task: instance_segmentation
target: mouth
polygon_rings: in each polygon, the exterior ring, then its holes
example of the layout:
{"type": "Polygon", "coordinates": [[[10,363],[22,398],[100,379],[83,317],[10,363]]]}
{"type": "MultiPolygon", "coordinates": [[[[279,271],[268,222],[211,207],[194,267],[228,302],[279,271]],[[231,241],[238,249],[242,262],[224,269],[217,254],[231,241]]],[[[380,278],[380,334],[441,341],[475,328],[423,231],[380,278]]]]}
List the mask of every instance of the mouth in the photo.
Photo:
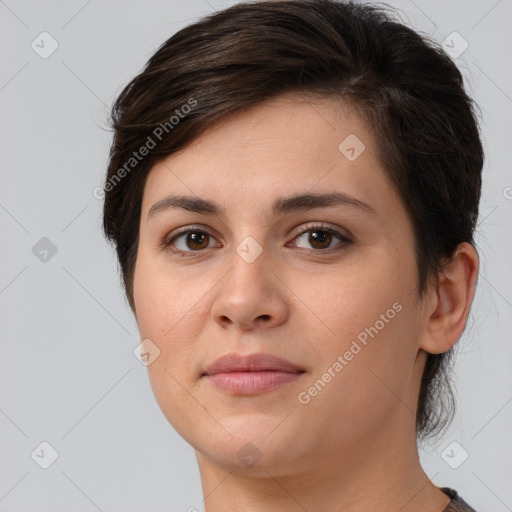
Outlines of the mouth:
{"type": "Polygon", "coordinates": [[[242,355],[231,353],[220,357],[207,367],[201,377],[205,379],[217,388],[230,394],[247,396],[261,394],[277,388],[283,385],[292,383],[298,380],[306,370],[284,359],[265,353],[242,355]]]}

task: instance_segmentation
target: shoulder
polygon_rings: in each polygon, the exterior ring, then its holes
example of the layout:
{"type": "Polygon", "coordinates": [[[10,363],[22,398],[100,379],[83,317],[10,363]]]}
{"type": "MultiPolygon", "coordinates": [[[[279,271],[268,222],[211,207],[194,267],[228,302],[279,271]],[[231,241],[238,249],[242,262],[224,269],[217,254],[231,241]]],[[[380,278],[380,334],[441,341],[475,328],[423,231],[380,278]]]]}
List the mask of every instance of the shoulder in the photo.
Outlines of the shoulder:
{"type": "Polygon", "coordinates": [[[473,508],[466,503],[458,494],[455,490],[450,488],[444,487],[440,489],[451,498],[450,502],[447,506],[442,512],[477,512],[473,508]]]}

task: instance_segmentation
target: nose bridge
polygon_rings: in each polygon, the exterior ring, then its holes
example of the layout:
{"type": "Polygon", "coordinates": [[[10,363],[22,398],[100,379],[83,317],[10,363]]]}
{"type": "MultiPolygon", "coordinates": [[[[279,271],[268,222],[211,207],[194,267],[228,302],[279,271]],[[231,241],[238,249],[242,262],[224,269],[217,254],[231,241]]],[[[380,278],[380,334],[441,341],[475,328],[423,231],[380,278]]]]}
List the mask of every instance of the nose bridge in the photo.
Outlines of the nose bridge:
{"type": "Polygon", "coordinates": [[[268,262],[268,256],[262,245],[253,236],[246,236],[242,241],[235,246],[231,258],[232,270],[230,278],[230,287],[243,295],[250,293],[261,292],[264,284],[264,276],[268,262]]]}
{"type": "Polygon", "coordinates": [[[262,319],[266,321],[266,325],[273,325],[282,321],[286,311],[286,306],[272,275],[268,267],[271,263],[270,258],[270,251],[265,249],[253,236],[247,236],[234,247],[229,259],[230,272],[222,282],[218,291],[212,311],[216,321],[223,326],[228,322],[236,324],[244,328],[252,328],[262,319]]]}

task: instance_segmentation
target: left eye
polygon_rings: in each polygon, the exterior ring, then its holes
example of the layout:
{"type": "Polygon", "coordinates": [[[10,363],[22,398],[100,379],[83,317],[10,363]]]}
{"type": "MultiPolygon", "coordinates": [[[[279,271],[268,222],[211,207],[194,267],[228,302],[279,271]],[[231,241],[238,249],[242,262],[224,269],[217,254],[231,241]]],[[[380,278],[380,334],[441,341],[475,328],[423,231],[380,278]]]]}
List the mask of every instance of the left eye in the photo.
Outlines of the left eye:
{"type": "Polygon", "coordinates": [[[332,228],[324,226],[312,226],[314,227],[307,226],[307,229],[300,232],[298,236],[296,236],[294,240],[299,240],[305,237],[308,244],[309,244],[317,251],[322,251],[350,243],[352,241],[338,231],[332,228]],[[341,242],[332,247],[331,243],[336,238],[341,242]]]}

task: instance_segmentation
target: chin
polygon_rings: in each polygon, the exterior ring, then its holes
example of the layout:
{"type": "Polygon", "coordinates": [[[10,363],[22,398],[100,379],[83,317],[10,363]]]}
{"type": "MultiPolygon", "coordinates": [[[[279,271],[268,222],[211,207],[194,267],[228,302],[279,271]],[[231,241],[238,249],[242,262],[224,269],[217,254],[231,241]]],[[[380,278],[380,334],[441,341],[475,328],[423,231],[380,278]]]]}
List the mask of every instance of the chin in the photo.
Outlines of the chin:
{"type": "MultiPolygon", "coordinates": [[[[260,413],[257,415],[245,414],[239,417],[220,421],[224,427],[218,426],[213,430],[209,428],[196,433],[186,439],[200,455],[207,458],[216,465],[228,471],[251,474],[253,476],[268,476],[269,472],[276,475],[281,474],[290,474],[297,470],[299,460],[306,456],[307,448],[307,440],[302,435],[307,430],[307,426],[303,425],[290,429],[290,425],[280,425],[276,418],[267,418],[260,413]]],[[[179,433],[185,438],[184,432],[179,433]]]]}

